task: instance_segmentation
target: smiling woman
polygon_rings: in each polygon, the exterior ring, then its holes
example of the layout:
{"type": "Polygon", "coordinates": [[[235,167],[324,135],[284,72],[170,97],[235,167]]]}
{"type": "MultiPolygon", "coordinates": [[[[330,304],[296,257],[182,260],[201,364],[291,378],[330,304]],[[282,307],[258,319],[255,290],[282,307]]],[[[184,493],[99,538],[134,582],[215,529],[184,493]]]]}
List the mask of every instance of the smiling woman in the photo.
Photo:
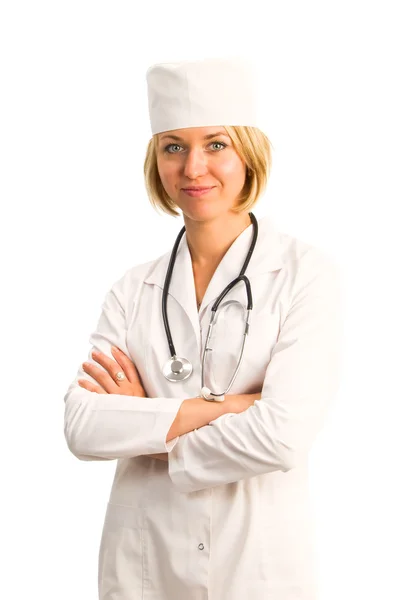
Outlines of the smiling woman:
{"type": "Polygon", "coordinates": [[[147,70],[149,111],[153,138],[149,142],[143,170],[149,198],[156,210],[183,218],[184,224],[170,252],[128,269],[106,294],[98,324],[90,339],[92,353],[65,394],[65,433],[69,448],[81,460],[118,460],[102,534],[99,562],[99,600],[152,597],[160,600],[210,597],[220,600],[317,600],[308,487],[308,452],[322,424],[328,406],[338,385],[341,336],[339,274],[331,260],[309,244],[276,230],[269,218],[256,219],[251,211],[268,182],[271,164],[271,144],[259,127],[253,108],[254,92],[246,62],[235,59],[207,59],[203,61],[156,64],[147,70]]]}

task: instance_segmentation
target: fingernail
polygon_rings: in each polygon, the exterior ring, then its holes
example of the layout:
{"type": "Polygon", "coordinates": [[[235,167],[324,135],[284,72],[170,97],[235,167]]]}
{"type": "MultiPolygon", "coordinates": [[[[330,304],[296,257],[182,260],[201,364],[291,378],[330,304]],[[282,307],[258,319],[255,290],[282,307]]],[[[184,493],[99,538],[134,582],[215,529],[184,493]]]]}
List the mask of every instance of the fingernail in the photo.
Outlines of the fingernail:
{"type": "Polygon", "coordinates": [[[118,352],[118,348],[117,348],[114,346],[111,347],[112,351],[117,352],[118,352]]]}

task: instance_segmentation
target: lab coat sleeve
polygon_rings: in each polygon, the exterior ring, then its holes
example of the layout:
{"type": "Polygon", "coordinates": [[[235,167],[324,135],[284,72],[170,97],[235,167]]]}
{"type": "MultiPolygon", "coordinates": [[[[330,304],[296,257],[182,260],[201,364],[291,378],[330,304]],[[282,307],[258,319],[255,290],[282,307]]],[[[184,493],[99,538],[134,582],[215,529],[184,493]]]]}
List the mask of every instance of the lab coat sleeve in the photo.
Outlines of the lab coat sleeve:
{"type": "MultiPolygon", "coordinates": [[[[77,458],[88,461],[107,460],[150,454],[169,452],[179,438],[166,442],[166,437],[184,399],[159,397],[153,398],[129,396],[118,394],[101,394],[87,390],[78,384],[78,379],[86,379],[98,385],[96,381],[80,367],[74,380],[70,385],[64,397],[65,406],[64,417],[64,432],[68,447],[77,458]]],[[[96,329],[90,336],[91,347],[88,360],[81,362],[91,362],[100,368],[104,368],[92,358],[92,351],[97,350],[115,360],[111,352],[112,344],[117,347],[130,357],[126,343],[126,328],[125,301],[122,278],[107,292],[96,329]]]]}
{"type": "Polygon", "coordinates": [[[301,258],[293,287],[290,305],[273,349],[263,382],[261,398],[241,414],[228,413],[212,421],[206,426],[181,436],[168,456],[169,476],[176,487],[183,492],[192,492],[279,470],[286,472],[294,467],[308,452],[324,421],[328,408],[338,389],[340,380],[343,331],[342,289],[340,268],[324,252],[309,252],[301,258]]]}

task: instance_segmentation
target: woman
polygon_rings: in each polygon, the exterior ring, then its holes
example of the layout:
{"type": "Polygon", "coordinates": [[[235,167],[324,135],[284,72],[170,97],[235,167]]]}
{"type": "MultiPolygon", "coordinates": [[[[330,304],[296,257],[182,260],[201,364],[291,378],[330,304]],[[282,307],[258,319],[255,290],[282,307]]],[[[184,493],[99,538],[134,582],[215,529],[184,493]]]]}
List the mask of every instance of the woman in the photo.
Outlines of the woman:
{"type": "Polygon", "coordinates": [[[249,67],[243,60],[209,59],[199,61],[153,65],[147,73],[152,136],[145,161],[146,184],[151,202],[171,215],[183,214],[184,225],[172,251],[153,261],[130,268],[107,292],[96,331],[91,335],[89,359],[78,372],[65,397],[65,433],[69,449],[81,460],[118,460],[104,525],[99,560],[99,595],[101,600],[146,598],[168,600],[242,600],[316,600],[317,592],[308,486],[308,454],[339,384],[341,338],[340,281],[337,266],[320,249],[276,230],[268,217],[257,222],[251,210],[267,184],[271,161],[269,139],[255,126],[254,95],[249,67]],[[239,276],[233,287],[223,296],[224,289],[239,276]],[[208,327],[213,323],[211,337],[207,340],[208,327]]]}

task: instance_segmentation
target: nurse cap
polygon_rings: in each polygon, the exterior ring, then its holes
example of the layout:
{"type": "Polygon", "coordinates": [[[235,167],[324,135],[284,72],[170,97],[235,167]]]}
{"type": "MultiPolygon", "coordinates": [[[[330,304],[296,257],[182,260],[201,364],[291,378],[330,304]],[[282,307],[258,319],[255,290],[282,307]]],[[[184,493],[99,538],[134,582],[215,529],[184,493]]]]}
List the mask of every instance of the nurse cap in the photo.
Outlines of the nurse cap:
{"type": "Polygon", "coordinates": [[[203,60],[153,64],[146,73],[149,112],[152,135],[165,131],[192,127],[211,126],[257,126],[257,115],[255,97],[254,71],[251,62],[241,57],[234,58],[208,58],[203,60]]]}

